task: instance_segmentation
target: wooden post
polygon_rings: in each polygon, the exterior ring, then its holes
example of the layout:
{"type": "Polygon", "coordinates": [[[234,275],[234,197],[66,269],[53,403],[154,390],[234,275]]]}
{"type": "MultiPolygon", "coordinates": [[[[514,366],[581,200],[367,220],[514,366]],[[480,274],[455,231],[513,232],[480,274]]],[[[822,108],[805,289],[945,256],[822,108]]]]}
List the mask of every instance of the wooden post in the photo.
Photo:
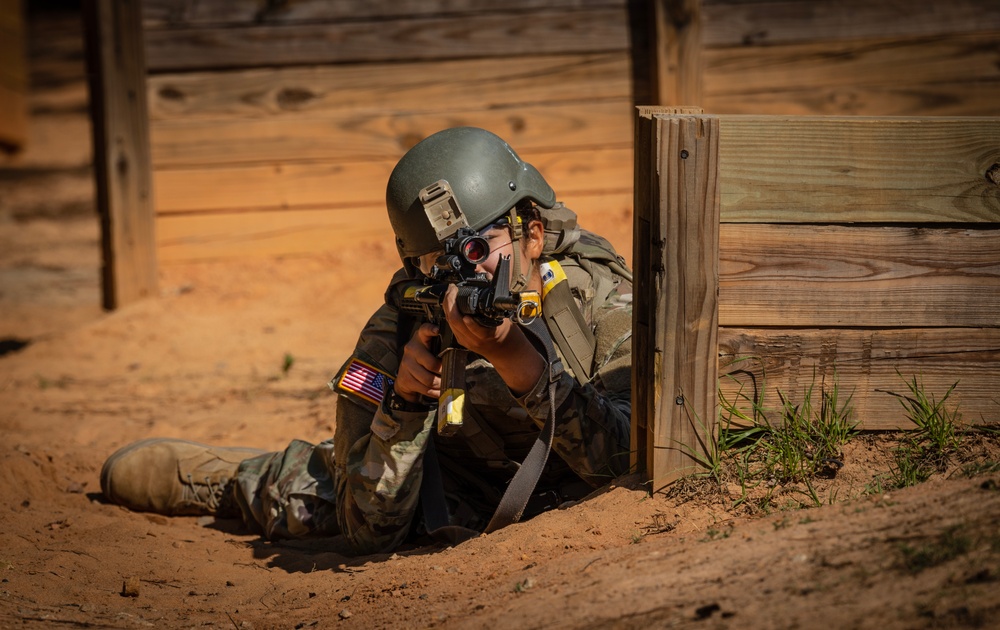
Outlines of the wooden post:
{"type": "Polygon", "coordinates": [[[702,97],[702,74],[700,0],[653,0],[653,36],[655,94],[660,105],[677,105],[700,106],[702,97]]]}
{"type": "Polygon", "coordinates": [[[16,152],[21,149],[27,140],[28,110],[27,102],[28,80],[25,45],[25,24],[22,0],[0,0],[0,151],[16,152]]]}
{"type": "Polygon", "coordinates": [[[102,225],[103,275],[103,303],[105,308],[112,309],[157,293],[154,220],[145,76],[145,67],[140,0],[86,0],[83,7],[87,48],[97,205],[102,225]]]}
{"type": "Polygon", "coordinates": [[[720,197],[718,172],[719,120],[712,116],[666,115],[646,107],[641,110],[636,132],[635,226],[633,252],[635,270],[633,350],[633,451],[637,468],[644,464],[654,492],[680,477],[698,470],[713,445],[717,419],[718,353],[718,293],[720,197]]]}

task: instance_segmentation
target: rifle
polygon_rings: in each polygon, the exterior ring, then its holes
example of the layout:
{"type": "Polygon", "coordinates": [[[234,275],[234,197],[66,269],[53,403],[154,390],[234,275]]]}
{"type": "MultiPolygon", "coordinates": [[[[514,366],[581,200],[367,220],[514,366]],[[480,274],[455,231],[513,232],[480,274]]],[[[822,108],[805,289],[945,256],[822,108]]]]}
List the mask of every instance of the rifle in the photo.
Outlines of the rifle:
{"type": "Polygon", "coordinates": [[[449,286],[454,285],[458,287],[457,306],[460,313],[471,316],[483,327],[497,327],[507,318],[526,326],[541,313],[540,296],[534,291],[511,292],[510,287],[510,256],[501,256],[491,280],[485,273],[476,272],[476,266],[486,260],[490,252],[488,242],[471,228],[461,227],[442,242],[445,251],[436,261],[429,277],[421,281],[414,281],[402,289],[401,311],[437,325],[441,331],[439,348],[432,348],[442,359],[442,386],[438,404],[437,433],[446,436],[455,434],[462,426],[464,419],[465,370],[468,351],[457,343],[447,324],[442,303],[449,286]]]}

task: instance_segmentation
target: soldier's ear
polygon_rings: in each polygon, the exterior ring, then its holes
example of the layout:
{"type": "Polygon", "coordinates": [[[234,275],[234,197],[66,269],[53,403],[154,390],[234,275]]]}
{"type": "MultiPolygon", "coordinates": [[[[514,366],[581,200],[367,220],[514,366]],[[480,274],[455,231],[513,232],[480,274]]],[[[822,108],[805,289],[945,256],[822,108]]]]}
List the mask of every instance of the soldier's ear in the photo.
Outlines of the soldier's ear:
{"type": "Polygon", "coordinates": [[[541,221],[534,220],[529,222],[524,236],[525,246],[525,252],[529,259],[534,260],[540,257],[544,248],[545,238],[544,226],[541,221]]]}

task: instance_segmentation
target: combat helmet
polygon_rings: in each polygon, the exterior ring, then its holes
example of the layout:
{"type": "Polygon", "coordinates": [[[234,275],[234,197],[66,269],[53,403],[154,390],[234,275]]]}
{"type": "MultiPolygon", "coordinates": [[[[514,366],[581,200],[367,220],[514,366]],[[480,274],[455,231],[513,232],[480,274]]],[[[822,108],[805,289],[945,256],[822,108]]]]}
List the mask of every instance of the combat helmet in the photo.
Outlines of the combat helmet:
{"type": "Polygon", "coordinates": [[[432,252],[440,248],[440,241],[428,215],[428,191],[437,192],[443,187],[434,185],[443,181],[446,194],[452,195],[470,227],[476,230],[483,229],[507,214],[521,201],[527,199],[544,208],[551,208],[555,203],[555,193],[538,171],[530,164],[522,160],[504,140],[489,131],[472,127],[456,127],[437,132],[416,144],[398,162],[389,177],[386,194],[387,209],[400,257],[405,260],[432,252]]]}

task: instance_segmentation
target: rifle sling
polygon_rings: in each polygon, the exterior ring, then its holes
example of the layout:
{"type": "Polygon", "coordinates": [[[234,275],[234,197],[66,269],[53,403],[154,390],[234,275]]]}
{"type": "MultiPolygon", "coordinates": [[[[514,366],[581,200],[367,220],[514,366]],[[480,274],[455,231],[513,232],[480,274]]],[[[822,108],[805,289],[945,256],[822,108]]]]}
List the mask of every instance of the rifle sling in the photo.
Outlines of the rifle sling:
{"type": "Polygon", "coordinates": [[[520,467],[511,480],[493,516],[484,533],[490,533],[518,521],[521,517],[533,493],[546,464],[554,436],[555,416],[555,396],[554,385],[563,371],[560,359],[556,353],[547,329],[541,321],[535,320],[530,324],[523,327],[524,331],[534,336],[544,350],[548,367],[549,395],[549,414],[538,438],[520,467]]]}
{"type": "MultiPolygon", "coordinates": [[[[525,332],[533,336],[544,350],[548,367],[549,395],[549,414],[539,436],[508,485],[491,520],[483,533],[490,533],[518,521],[523,514],[546,464],[554,436],[555,418],[555,395],[553,385],[563,371],[560,359],[556,353],[547,329],[541,321],[536,320],[524,328],[525,332]]],[[[439,462],[434,445],[434,432],[429,436],[424,456],[424,476],[421,484],[420,495],[424,521],[429,535],[439,541],[456,544],[479,534],[473,530],[451,525],[439,462]]]]}

